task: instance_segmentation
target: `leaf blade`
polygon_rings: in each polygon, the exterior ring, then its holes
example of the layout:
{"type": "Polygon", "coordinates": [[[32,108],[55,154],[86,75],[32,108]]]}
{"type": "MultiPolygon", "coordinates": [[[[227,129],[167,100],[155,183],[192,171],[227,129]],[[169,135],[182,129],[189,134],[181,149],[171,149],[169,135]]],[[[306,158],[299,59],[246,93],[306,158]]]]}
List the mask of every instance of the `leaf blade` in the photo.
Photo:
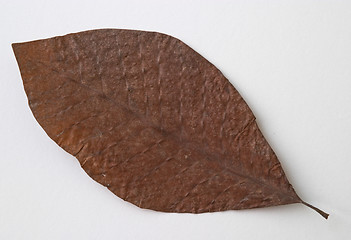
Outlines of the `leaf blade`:
{"type": "Polygon", "coordinates": [[[165,34],[139,31],[110,29],[89,31],[43,40],[13,45],[32,112],[40,124],[51,138],[66,151],[77,157],[83,168],[92,178],[108,188],[118,196],[140,207],[169,212],[206,212],[271,206],[302,202],[286,178],[275,154],[259,130],[253,114],[241,96],[217,68],[181,41],[165,34]]]}

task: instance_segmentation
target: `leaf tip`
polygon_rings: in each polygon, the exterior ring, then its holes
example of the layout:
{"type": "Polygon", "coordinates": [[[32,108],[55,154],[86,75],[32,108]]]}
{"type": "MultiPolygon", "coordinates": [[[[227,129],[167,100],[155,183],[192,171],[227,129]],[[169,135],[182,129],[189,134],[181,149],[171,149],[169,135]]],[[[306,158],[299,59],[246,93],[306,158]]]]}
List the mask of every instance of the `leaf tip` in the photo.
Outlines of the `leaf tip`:
{"type": "Polygon", "coordinates": [[[19,43],[11,43],[11,46],[12,48],[14,52],[17,47],[19,43]]]}
{"type": "Polygon", "coordinates": [[[18,48],[21,43],[11,43],[11,46],[15,56],[17,59],[18,48]]]}

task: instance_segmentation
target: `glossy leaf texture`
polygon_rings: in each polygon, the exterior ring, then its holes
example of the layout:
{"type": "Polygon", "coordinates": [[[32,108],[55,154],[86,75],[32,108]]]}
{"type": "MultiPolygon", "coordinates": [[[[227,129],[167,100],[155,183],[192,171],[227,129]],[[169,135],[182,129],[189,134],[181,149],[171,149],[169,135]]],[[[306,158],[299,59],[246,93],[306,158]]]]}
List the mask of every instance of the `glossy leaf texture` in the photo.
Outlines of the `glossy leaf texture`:
{"type": "Polygon", "coordinates": [[[123,199],[140,207],[165,212],[179,212],[198,213],[264,207],[304,202],[299,198],[288,181],[278,159],[258,128],[254,115],[238,92],[217,68],[187,45],[175,38],[161,33],[129,30],[106,29],[88,31],[42,40],[12,44],[19,66],[30,107],[35,117],[51,139],[68,152],[76,157],[89,176],[123,199]]]}

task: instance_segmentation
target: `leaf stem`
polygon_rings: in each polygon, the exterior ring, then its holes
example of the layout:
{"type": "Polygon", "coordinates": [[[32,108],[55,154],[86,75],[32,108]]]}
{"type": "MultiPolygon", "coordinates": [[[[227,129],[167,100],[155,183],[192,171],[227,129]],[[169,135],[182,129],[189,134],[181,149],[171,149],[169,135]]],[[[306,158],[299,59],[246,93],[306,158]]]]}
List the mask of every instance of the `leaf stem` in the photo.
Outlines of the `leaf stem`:
{"type": "Polygon", "coordinates": [[[317,212],[321,215],[326,219],[328,219],[329,215],[329,214],[315,207],[310,204],[303,201],[302,200],[302,204],[303,204],[309,207],[317,212]]]}

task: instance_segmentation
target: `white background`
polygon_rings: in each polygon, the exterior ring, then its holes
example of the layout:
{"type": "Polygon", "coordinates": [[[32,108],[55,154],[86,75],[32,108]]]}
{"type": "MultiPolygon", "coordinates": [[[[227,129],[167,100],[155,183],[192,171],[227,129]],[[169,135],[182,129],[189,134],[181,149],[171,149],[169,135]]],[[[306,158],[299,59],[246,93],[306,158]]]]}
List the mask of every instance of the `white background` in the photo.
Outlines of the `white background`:
{"type": "Polygon", "coordinates": [[[0,0],[0,151],[0,239],[205,239],[351,239],[351,20],[351,1],[332,0],[328,1],[246,1],[140,1],[58,1],[34,0],[28,1],[0,0]],[[75,158],[65,152],[47,137],[30,112],[17,65],[11,47],[11,43],[51,37],[96,28],[122,28],[157,31],[169,34],[182,40],[216,65],[237,88],[253,110],[264,134],[276,152],[291,183],[303,199],[331,214],[329,220],[325,220],[315,212],[301,204],[252,210],[234,211],[198,215],[188,214],[169,214],[140,209],[120,199],[88,177],[75,158]]]}

